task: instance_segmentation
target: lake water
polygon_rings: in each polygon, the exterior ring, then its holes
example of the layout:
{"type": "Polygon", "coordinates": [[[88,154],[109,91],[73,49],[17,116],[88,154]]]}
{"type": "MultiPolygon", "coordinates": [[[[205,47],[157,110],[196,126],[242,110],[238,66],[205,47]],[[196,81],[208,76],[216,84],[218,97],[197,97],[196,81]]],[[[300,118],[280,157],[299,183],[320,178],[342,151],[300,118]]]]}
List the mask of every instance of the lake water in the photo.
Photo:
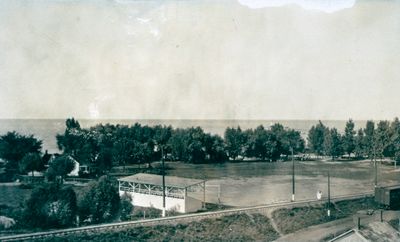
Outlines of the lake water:
{"type": "MultiPolygon", "coordinates": [[[[112,119],[103,120],[95,119],[80,119],[79,121],[82,127],[86,128],[101,123],[122,124],[131,125],[137,122],[142,124],[151,126],[156,125],[170,125],[176,128],[184,128],[196,126],[200,126],[207,132],[223,136],[226,127],[235,127],[239,126],[243,129],[255,128],[259,125],[264,125],[265,128],[275,123],[280,123],[286,127],[292,128],[301,132],[303,137],[305,138],[309,129],[319,121],[315,120],[144,120],[122,119],[124,120],[112,119]]],[[[63,133],[65,129],[65,119],[0,119],[0,134],[2,135],[9,131],[16,131],[23,134],[32,134],[43,141],[43,149],[52,152],[58,152],[55,135],[59,133],[63,133]]],[[[341,133],[344,129],[346,121],[344,120],[326,120],[322,122],[329,127],[336,127],[341,133]]],[[[366,121],[354,121],[357,129],[365,126],[366,121]]]]}

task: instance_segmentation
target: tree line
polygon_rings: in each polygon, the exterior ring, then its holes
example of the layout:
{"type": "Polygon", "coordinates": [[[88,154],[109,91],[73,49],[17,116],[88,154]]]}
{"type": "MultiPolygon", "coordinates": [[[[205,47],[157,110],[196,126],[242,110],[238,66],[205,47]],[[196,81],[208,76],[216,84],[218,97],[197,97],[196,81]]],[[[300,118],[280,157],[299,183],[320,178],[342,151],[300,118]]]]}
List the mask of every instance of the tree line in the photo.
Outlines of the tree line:
{"type": "Polygon", "coordinates": [[[218,135],[207,133],[200,127],[193,127],[184,129],[158,125],[152,127],[136,123],[132,126],[124,125],[101,124],[85,129],[80,126],[79,122],[73,119],[67,119],[65,133],[57,135],[57,143],[59,148],[64,154],[68,154],[84,164],[94,164],[102,169],[108,169],[115,165],[123,166],[127,164],[149,163],[156,160],[160,160],[162,155],[165,159],[194,163],[212,163],[247,158],[253,158],[271,161],[275,161],[282,156],[288,156],[292,150],[296,154],[304,151],[305,143],[298,131],[285,128],[280,124],[274,124],[270,129],[266,129],[262,126],[242,131],[240,127],[234,128],[228,127],[225,131],[224,138],[218,135]]]}
{"type": "Polygon", "coordinates": [[[310,152],[313,152],[318,155],[330,156],[334,159],[341,156],[346,155],[353,158],[360,159],[364,158],[375,159],[390,158],[400,162],[400,122],[398,118],[395,118],[392,122],[386,121],[380,121],[376,124],[372,120],[367,121],[365,127],[357,130],[356,131],[354,122],[350,119],[346,124],[343,135],[335,128],[330,128],[325,126],[321,121],[316,125],[312,126],[308,133],[307,141],[310,152]]]}
{"type": "Polygon", "coordinates": [[[253,129],[243,130],[239,127],[227,127],[223,136],[207,133],[200,127],[182,128],[173,128],[169,126],[149,126],[136,123],[130,126],[126,125],[100,124],[87,128],[82,128],[77,120],[70,118],[65,121],[66,128],[63,133],[56,136],[58,147],[62,153],[49,163],[49,154],[42,154],[42,141],[31,135],[25,136],[12,131],[0,137],[0,158],[7,161],[6,170],[11,174],[26,174],[30,172],[46,170],[46,174],[50,180],[66,176],[74,167],[73,160],[77,161],[82,165],[87,165],[95,168],[98,174],[105,173],[114,166],[123,166],[131,164],[146,164],[150,166],[152,161],[159,161],[162,157],[167,160],[173,160],[192,163],[211,163],[241,160],[252,160],[275,161],[279,159],[287,159],[291,154],[312,153],[337,158],[346,154],[351,158],[378,158],[389,157],[400,161],[400,123],[398,117],[391,121],[379,121],[376,126],[374,121],[367,121],[366,126],[356,130],[353,120],[347,121],[343,135],[335,128],[329,128],[320,121],[309,130],[307,138],[307,146],[299,131],[287,128],[277,122],[267,129],[261,125],[253,129]]]}

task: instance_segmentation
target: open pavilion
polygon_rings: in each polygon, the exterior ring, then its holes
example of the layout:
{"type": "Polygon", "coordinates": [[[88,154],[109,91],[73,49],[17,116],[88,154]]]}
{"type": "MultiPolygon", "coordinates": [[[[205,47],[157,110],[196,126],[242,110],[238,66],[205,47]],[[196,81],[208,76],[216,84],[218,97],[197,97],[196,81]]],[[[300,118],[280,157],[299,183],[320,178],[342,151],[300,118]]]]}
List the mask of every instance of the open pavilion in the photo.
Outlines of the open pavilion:
{"type": "MultiPolygon", "coordinates": [[[[205,180],[187,178],[172,176],[165,176],[165,190],[166,210],[172,210],[183,213],[192,212],[205,208],[205,180]],[[202,201],[191,196],[190,193],[203,191],[203,199],[202,201]]],[[[162,175],[139,173],[134,175],[118,179],[119,183],[119,193],[121,197],[125,193],[131,195],[132,199],[132,204],[135,206],[148,207],[153,207],[159,209],[163,209],[163,196],[162,175]]]]}

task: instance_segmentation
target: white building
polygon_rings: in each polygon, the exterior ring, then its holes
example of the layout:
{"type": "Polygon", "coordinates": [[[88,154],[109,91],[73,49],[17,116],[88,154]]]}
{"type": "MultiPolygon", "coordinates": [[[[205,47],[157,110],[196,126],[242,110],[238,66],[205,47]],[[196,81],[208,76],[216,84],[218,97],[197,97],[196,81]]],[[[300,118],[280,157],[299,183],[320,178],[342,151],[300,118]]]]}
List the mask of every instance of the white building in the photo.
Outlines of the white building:
{"type": "MultiPolygon", "coordinates": [[[[205,206],[205,180],[192,179],[172,176],[165,176],[165,190],[166,210],[172,210],[183,213],[197,211],[201,209],[205,206]],[[203,201],[190,196],[191,192],[199,191],[200,189],[203,193],[203,201]]],[[[163,209],[163,198],[162,175],[157,175],[141,173],[119,179],[119,193],[121,197],[125,192],[132,196],[132,203],[134,206],[149,207],[153,207],[159,209],[163,209]]]]}

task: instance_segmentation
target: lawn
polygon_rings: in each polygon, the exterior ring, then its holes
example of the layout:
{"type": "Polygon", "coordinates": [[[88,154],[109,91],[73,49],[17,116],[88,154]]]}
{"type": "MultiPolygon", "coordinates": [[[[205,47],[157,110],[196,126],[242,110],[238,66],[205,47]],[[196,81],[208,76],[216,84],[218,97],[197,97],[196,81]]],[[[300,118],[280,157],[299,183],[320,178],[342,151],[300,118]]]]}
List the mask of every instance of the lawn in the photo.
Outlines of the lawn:
{"type": "Polygon", "coordinates": [[[32,191],[32,190],[19,185],[14,185],[4,184],[0,183],[0,195],[1,193],[0,200],[0,205],[4,205],[14,207],[16,207],[23,204],[26,199],[28,199],[32,191]]]}

